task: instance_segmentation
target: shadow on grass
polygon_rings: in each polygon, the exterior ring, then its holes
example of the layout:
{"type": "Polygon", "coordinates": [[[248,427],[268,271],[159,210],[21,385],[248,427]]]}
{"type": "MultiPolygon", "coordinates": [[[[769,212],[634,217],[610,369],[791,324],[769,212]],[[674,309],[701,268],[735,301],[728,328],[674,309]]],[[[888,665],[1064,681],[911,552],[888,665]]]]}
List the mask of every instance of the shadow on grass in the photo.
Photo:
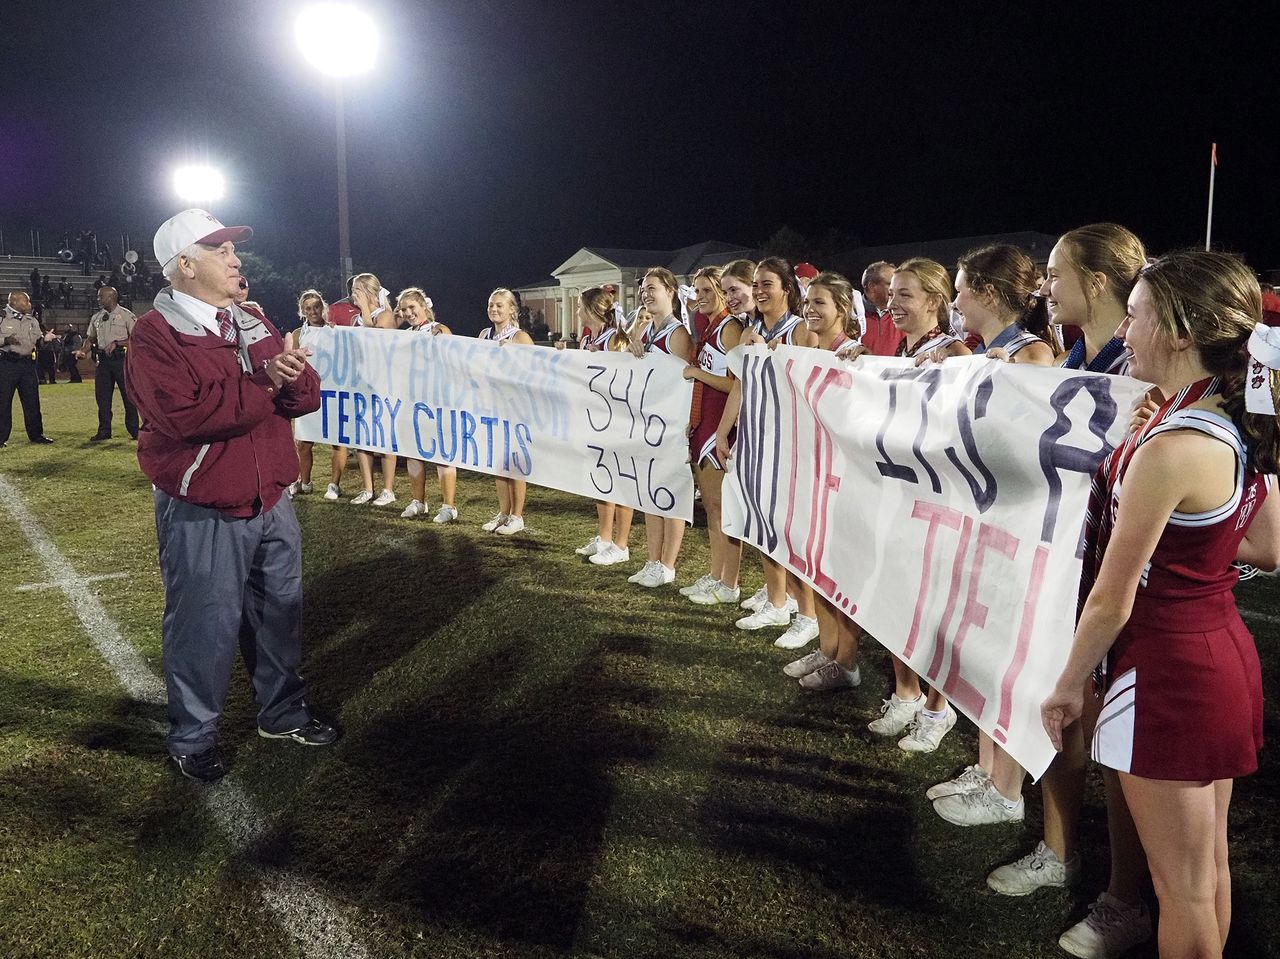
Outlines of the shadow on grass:
{"type": "Polygon", "coordinates": [[[504,943],[514,950],[571,948],[583,915],[614,798],[608,770],[616,762],[646,760],[657,751],[662,728],[619,716],[653,697],[645,681],[651,642],[634,634],[554,636],[558,610],[547,609],[523,616],[533,599],[501,583],[493,555],[470,541],[444,543],[431,531],[423,531],[411,549],[433,556],[431,591],[352,589],[375,581],[387,562],[405,564],[405,555],[346,565],[308,584],[307,617],[317,651],[309,657],[308,676],[335,707],[356,696],[359,705],[337,750],[303,787],[280,835],[258,854],[276,860],[283,855],[374,911],[399,914],[410,927],[469,932],[504,943]],[[442,650],[428,648],[438,631],[475,601],[493,603],[497,594],[528,629],[546,628],[548,633],[528,638],[490,627],[442,650]],[[393,676],[384,671],[398,662],[405,670],[393,676]]]}

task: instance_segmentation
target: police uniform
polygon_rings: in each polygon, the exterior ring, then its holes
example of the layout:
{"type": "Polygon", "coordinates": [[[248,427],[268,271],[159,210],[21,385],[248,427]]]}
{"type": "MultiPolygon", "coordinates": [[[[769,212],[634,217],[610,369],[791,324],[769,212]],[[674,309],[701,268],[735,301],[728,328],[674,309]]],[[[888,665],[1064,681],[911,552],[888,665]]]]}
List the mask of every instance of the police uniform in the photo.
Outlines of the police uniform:
{"type": "Polygon", "coordinates": [[[35,356],[38,340],[42,336],[39,323],[34,316],[20,313],[6,306],[0,317],[0,445],[6,443],[11,433],[13,394],[17,392],[22,406],[25,426],[28,437],[32,443],[50,442],[43,435],[43,424],[39,398],[37,367],[35,356]],[[12,337],[14,342],[6,342],[12,337]]]}
{"type": "Polygon", "coordinates": [[[138,414],[126,388],[125,366],[128,343],[136,322],[136,316],[126,308],[118,306],[111,310],[103,309],[94,314],[89,324],[86,339],[100,350],[95,379],[95,393],[98,409],[98,431],[94,439],[108,439],[112,433],[112,400],[114,390],[118,388],[124,405],[126,429],[132,438],[137,438],[139,427],[138,414]],[[102,347],[115,343],[110,353],[102,352],[102,347]]]}

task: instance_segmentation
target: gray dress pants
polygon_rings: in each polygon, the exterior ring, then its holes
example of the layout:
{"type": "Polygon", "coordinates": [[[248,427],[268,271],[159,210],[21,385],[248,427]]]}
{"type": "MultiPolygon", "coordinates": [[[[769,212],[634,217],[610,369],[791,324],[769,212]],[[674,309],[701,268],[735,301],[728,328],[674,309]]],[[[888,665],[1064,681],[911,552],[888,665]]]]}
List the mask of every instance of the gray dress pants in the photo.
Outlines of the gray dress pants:
{"type": "Polygon", "coordinates": [[[164,670],[168,696],[169,753],[176,756],[200,753],[216,744],[218,722],[224,707],[237,647],[241,650],[259,704],[258,727],[273,733],[295,729],[309,720],[303,680],[300,675],[301,552],[299,527],[289,497],[283,496],[269,512],[247,519],[232,518],[217,510],[186,503],[156,489],[154,493],[160,570],[165,590],[165,609],[162,628],[164,670]]]}

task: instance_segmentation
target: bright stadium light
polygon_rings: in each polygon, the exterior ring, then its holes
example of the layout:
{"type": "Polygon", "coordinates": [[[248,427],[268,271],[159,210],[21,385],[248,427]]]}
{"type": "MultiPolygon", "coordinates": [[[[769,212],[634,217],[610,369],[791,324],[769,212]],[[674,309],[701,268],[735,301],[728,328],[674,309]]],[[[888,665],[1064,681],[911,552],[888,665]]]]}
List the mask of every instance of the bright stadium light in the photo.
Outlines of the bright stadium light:
{"type": "Polygon", "coordinates": [[[221,173],[207,166],[186,166],[175,171],[173,182],[175,191],[182,199],[192,202],[216,200],[223,196],[225,188],[224,180],[221,173]]]}
{"type": "Polygon", "coordinates": [[[340,270],[344,276],[350,275],[353,268],[350,248],[349,205],[346,162],[346,142],[343,79],[371,69],[377,57],[379,41],[378,31],[372,19],[358,7],[347,3],[324,2],[312,5],[302,10],[296,22],[296,36],[304,58],[321,72],[335,78],[338,182],[339,244],[340,270]]]}
{"type": "Polygon", "coordinates": [[[367,13],[355,6],[346,3],[328,2],[307,7],[299,14],[296,25],[297,40],[305,58],[320,71],[335,77],[351,76],[371,69],[377,56],[379,39],[377,28],[367,13]]]}

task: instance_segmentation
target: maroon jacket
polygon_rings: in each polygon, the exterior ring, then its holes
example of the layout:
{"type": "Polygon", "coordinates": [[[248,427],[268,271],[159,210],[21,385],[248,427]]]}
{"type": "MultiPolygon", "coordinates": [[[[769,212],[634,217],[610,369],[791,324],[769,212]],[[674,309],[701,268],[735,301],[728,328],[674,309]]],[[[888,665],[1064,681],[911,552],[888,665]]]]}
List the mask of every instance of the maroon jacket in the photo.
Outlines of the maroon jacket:
{"type": "Polygon", "coordinates": [[[318,376],[309,365],[295,382],[277,390],[264,369],[266,362],[287,348],[280,333],[259,313],[241,308],[232,309],[239,331],[239,345],[225,341],[188,316],[167,288],[156,297],[156,308],[137,319],[126,363],[126,386],[144,421],[138,439],[138,460],[143,472],[157,488],[176,498],[242,518],[271,509],[298,474],[298,463],[289,420],[318,409],[320,400],[318,376]]]}

